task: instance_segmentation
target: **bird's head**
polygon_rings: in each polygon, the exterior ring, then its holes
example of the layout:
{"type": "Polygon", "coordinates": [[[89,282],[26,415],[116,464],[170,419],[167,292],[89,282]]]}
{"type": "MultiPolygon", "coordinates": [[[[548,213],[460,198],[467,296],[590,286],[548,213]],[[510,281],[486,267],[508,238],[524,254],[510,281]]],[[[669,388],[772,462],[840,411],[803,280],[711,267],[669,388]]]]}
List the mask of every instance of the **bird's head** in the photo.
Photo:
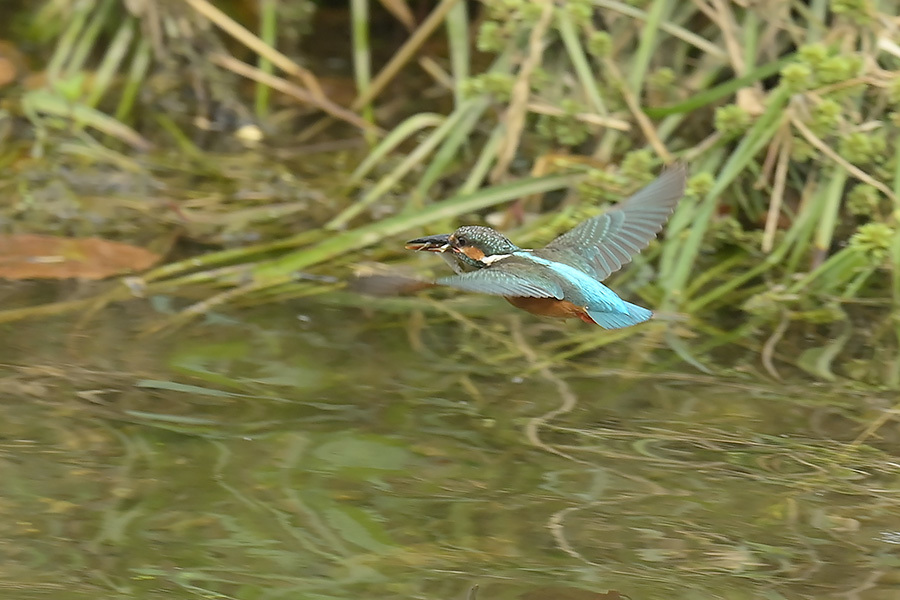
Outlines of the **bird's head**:
{"type": "Polygon", "coordinates": [[[520,249],[507,238],[495,230],[488,227],[478,226],[462,226],[451,234],[444,234],[414,239],[406,243],[406,248],[413,250],[423,250],[444,253],[450,253],[463,270],[469,271],[490,265],[493,257],[508,255],[520,249]]]}

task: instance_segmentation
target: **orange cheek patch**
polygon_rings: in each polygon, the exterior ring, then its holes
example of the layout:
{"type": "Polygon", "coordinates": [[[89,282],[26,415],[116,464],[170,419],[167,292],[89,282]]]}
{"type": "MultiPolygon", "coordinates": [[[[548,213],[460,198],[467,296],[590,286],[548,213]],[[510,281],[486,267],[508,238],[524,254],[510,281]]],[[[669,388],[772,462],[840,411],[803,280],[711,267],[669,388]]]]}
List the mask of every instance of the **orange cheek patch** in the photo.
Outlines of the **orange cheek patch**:
{"type": "Polygon", "coordinates": [[[485,257],[485,253],[479,249],[471,246],[464,247],[460,248],[459,247],[459,251],[475,261],[481,261],[485,257]]]}

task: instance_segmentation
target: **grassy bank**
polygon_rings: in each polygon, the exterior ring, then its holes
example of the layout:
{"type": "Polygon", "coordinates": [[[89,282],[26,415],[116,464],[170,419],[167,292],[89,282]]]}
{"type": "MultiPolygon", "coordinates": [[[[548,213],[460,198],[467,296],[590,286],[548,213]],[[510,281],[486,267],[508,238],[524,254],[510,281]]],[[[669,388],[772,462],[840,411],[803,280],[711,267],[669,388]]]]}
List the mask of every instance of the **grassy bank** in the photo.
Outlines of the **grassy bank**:
{"type": "MultiPolygon", "coordinates": [[[[893,387],[900,385],[900,57],[895,18],[877,2],[832,1],[757,3],[746,9],[728,2],[495,1],[477,5],[457,0],[430,3],[417,13],[399,1],[389,15],[379,3],[354,0],[346,12],[296,2],[289,12],[276,12],[276,2],[227,5],[227,14],[203,0],[143,3],[140,15],[111,0],[89,3],[59,1],[29,4],[30,18],[12,18],[17,46],[43,49],[46,57],[23,66],[4,103],[4,168],[11,229],[28,214],[40,229],[69,233],[58,221],[60,187],[84,222],[97,210],[82,203],[83,188],[51,173],[80,173],[94,190],[114,172],[130,176],[103,196],[126,216],[107,220],[108,234],[124,238],[151,225],[158,239],[177,231],[188,242],[191,259],[166,264],[103,292],[110,302],[140,294],[202,295],[177,318],[189,318],[226,303],[261,303],[326,293],[349,304],[373,304],[335,290],[362,259],[422,265],[400,251],[406,238],[467,223],[493,223],[525,246],[539,245],[649,181],[664,165],[680,159],[691,167],[689,189],[661,240],[612,281],[613,288],[677,318],[609,334],[580,330],[549,349],[547,361],[567,360],[626,337],[641,336],[648,355],[662,345],[700,369],[718,369],[715,357],[725,346],[759,357],[760,367],[776,378],[787,364],[826,379],[845,377],[893,387]],[[328,72],[335,55],[347,61],[341,79],[328,72]]],[[[79,303],[26,308],[0,314],[0,320],[75,308],[79,303]]],[[[466,312],[470,299],[452,303],[451,318],[466,312]]],[[[407,312],[431,305],[422,300],[398,305],[407,312]]]]}

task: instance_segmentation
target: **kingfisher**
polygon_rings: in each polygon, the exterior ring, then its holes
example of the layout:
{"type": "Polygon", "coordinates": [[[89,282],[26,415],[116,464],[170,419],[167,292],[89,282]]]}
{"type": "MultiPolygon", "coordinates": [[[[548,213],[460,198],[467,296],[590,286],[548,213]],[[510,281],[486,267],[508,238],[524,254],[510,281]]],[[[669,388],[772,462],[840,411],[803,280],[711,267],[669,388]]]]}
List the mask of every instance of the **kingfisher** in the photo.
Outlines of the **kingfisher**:
{"type": "Polygon", "coordinates": [[[658,178],[624,201],[604,213],[586,220],[540,249],[522,249],[498,231],[485,226],[462,226],[452,233],[417,238],[406,243],[406,249],[439,253],[457,274],[437,279],[434,284],[466,291],[501,296],[514,306],[534,314],[560,318],[574,318],[609,329],[625,328],[646,321],[654,315],[650,310],[624,300],[600,282],[629,262],[658,235],[685,191],[686,167],[677,165],[662,173],[658,178]]]}

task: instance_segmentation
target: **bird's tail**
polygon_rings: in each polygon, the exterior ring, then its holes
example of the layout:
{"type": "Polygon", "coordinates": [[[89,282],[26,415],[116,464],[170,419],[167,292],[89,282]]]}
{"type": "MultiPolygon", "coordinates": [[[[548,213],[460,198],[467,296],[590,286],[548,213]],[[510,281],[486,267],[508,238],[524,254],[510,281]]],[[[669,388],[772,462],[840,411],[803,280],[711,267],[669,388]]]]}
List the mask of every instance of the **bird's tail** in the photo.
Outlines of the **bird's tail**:
{"type": "Polygon", "coordinates": [[[631,326],[649,320],[653,315],[652,311],[628,302],[624,302],[626,308],[628,312],[608,312],[589,310],[587,312],[588,316],[598,325],[606,329],[616,329],[631,326]]]}

